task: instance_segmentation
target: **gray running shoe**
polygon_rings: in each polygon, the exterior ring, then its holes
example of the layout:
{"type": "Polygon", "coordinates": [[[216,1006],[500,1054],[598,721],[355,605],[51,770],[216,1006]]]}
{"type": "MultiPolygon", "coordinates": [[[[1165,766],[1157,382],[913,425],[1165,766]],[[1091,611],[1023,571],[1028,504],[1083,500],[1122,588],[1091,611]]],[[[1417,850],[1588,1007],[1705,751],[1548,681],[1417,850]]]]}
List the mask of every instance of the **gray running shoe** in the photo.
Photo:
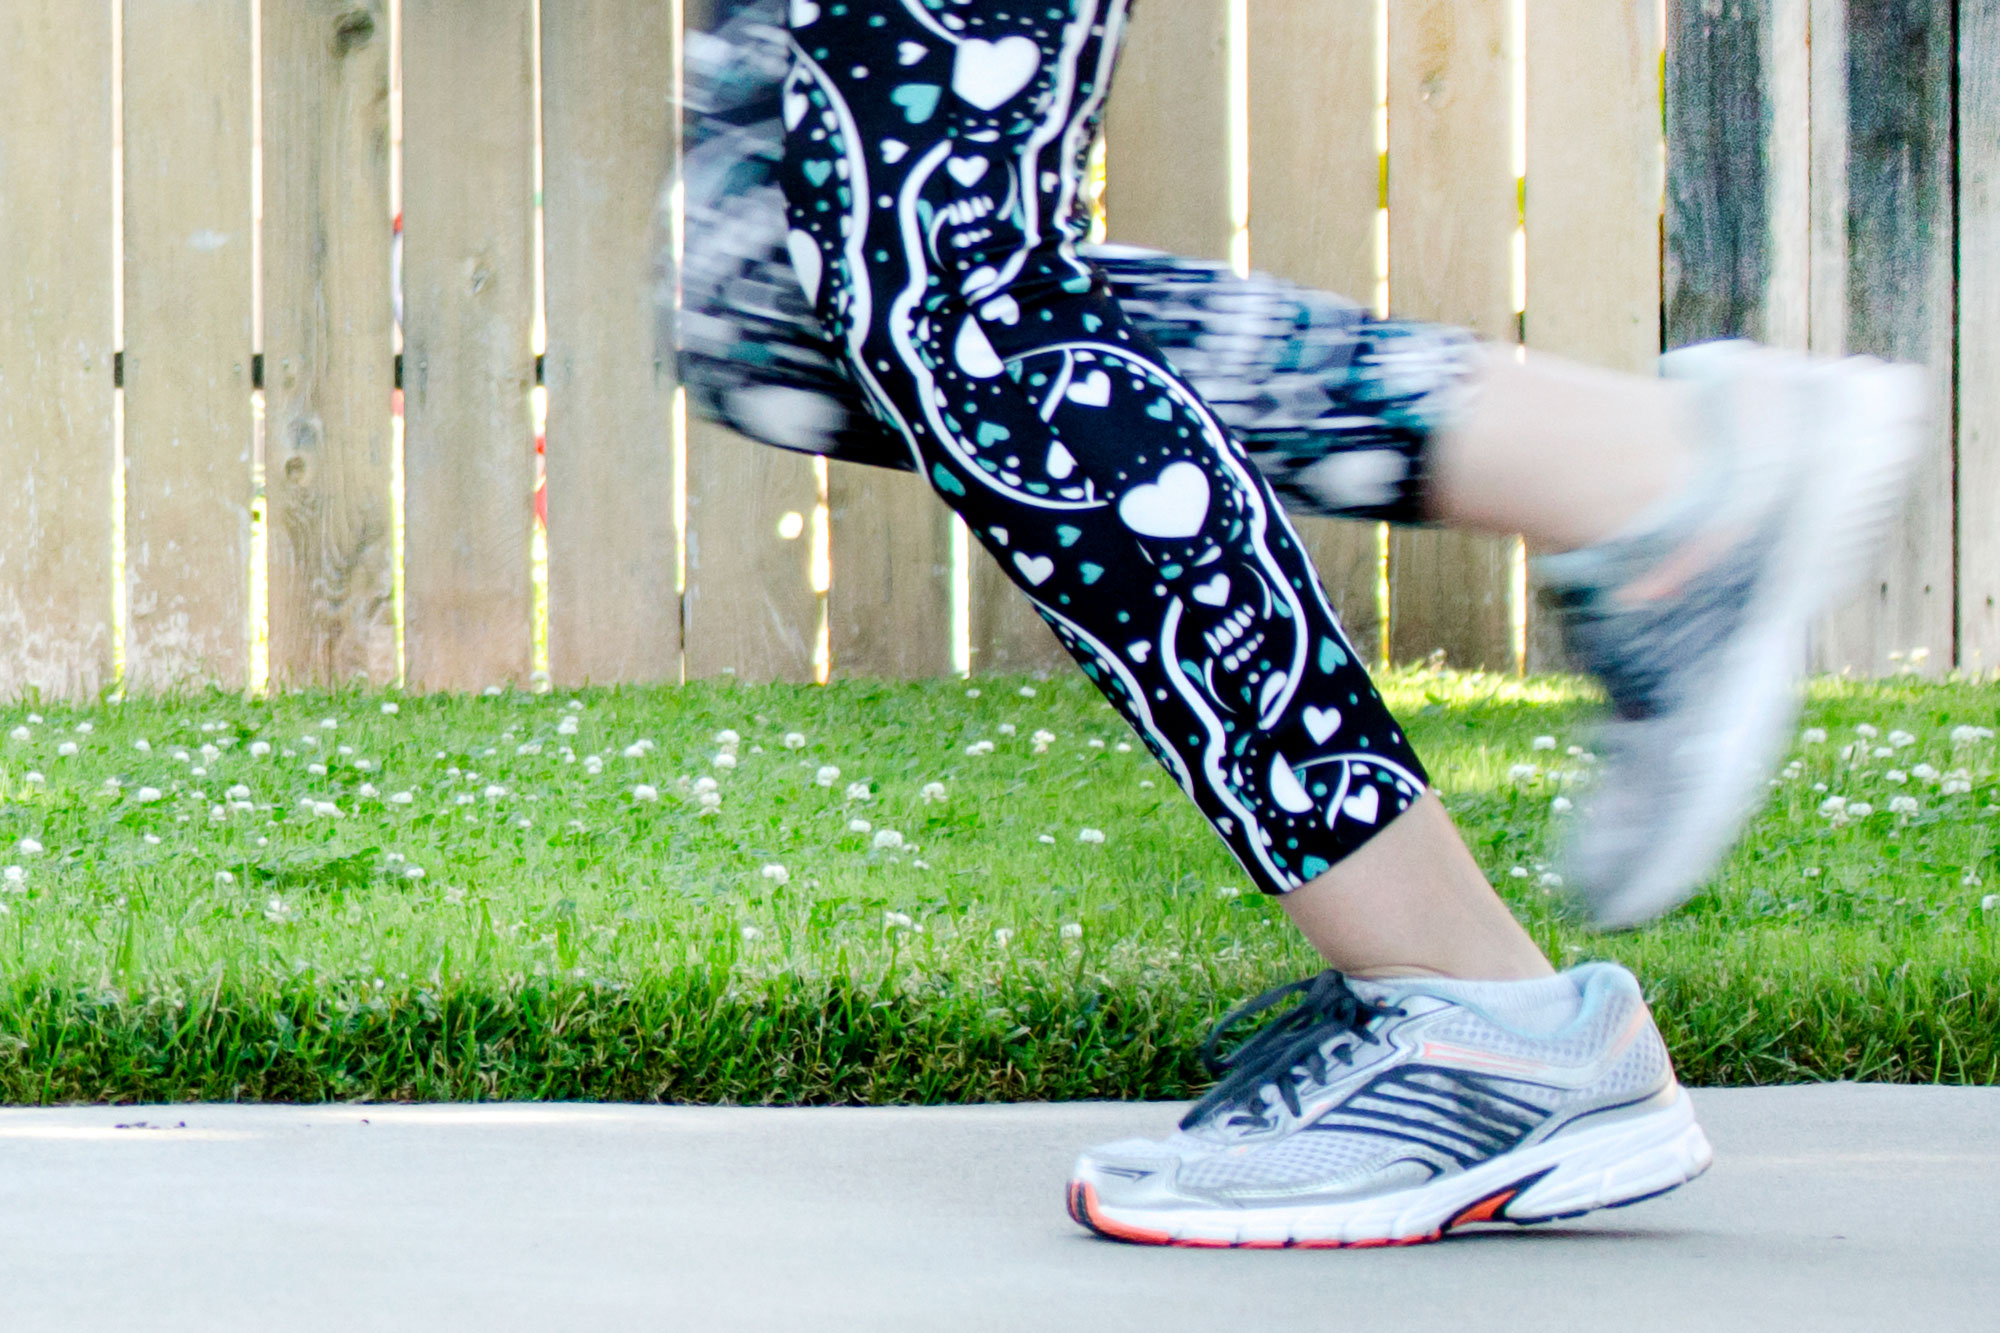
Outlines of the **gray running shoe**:
{"type": "Polygon", "coordinates": [[[1688,348],[1662,358],[1663,374],[1696,384],[1708,447],[1691,488],[1629,533],[1582,550],[1539,559],[1535,564],[1574,661],[1602,681],[1613,708],[1593,746],[1600,757],[1597,786],[1582,806],[1561,859],[1565,881],[1599,929],[1635,927],[1684,901],[1715,867],[1761,799],[1799,706],[1797,688],[1811,622],[1846,595],[1879,554],[1902,501],[1923,432],[1927,389],[1921,369],[1859,358],[1830,363],[1732,341],[1688,348]]]}
{"type": "Polygon", "coordinates": [[[1616,965],[1591,963],[1544,982],[1467,984],[1444,981],[1363,982],[1331,972],[1269,992],[1222,1021],[1203,1054],[1223,1080],[1188,1112],[1173,1138],[1116,1142],[1084,1151],[1067,1189],[1072,1218],[1103,1236],[1137,1243],[1205,1247],[1356,1247],[1424,1243],[1469,1223],[1535,1223],[1638,1201],[1675,1188],[1705,1171],[1713,1156],[1631,974],[1616,965]],[[1294,997],[1299,1001],[1226,1059],[1214,1058],[1214,1045],[1235,1023],[1294,997]],[[1541,997],[1537,1013],[1491,1013],[1495,994],[1541,997]]]}

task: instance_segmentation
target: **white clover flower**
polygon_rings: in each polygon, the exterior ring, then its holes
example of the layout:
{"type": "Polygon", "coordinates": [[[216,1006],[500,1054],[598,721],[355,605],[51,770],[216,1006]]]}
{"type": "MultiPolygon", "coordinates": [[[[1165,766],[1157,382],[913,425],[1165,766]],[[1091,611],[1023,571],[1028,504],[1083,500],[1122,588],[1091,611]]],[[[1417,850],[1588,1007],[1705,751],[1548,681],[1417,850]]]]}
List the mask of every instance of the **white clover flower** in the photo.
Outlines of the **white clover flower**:
{"type": "Polygon", "coordinates": [[[849,831],[860,834],[866,834],[873,831],[873,826],[870,820],[857,817],[849,821],[847,826],[849,831]]]}
{"type": "Polygon", "coordinates": [[[1508,781],[1516,783],[1537,781],[1541,776],[1541,771],[1538,766],[1530,763],[1518,763],[1511,766],[1508,773],[1508,781]]]}
{"type": "Polygon", "coordinates": [[[73,757],[79,753],[79,746],[74,741],[64,741],[57,747],[57,752],[60,757],[73,757]]]}
{"type": "Polygon", "coordinates": [[[631,795],[633,800],[639,802],[657,802],[659,798],[659,793],[656,787],[650,784],[638,784],[632,790],[631,795]]]}
{"type": "Polygon", "coordinates": [[[20,838],[16,849],[19,854],[26,856],[40,855],[44,850],[43,844],[38,840],[30,836],[20,838]]]}
{"type": "Polygon", "coordinates": [[[1099,738],[1089,738],[1086,743],[1089,748],[1100,749],[1105,748],[1105,742],[1099,738]]]}
{"type": "Polygon", "coordinates": [[[1846,812],[1849,817],[1859,819],[1867,818],[1874,813],[1874,807],[1868,802],[1852,802],[1847,807],[1846,812]]]}
{"type": "Polygon", "coordinates": [[[715,755],[712,760],[713,766],[726,770],[735,768],[737,764],[737,758],[735,754],[727,751],[723,751],[715,755]]]}
{"type": "Polygon", "coordinates": [[[1530,877],[1530,872],[1527,868],[1517,865],[1511,868],[1509,872],[1510,877],[1516,879],[1526,879],[1530,877]]]}
{"type": "MultiPolygon", "coordinates": [[[[221,757],[222,751],[212,743],[205,743],[198,749],[204,763],[212,763],[221,757]]],[[[350,753],[345,746],[342,751],[350,753]]]]}
{"type": "Polygon", "coordinates": [[[800,732],[789,732],[783,738],[783,745],[785,749],[794,750],[805,748],[808,739],[800,732]]]}
{"type": "Polygon", "coordinates": [[[1889,783],[1899,785],[1907,782],[1909,775],[1902,770],[1890,769],[1883,774],[1884,780],[1889,783]]]}
{"type": "Polygon", "coordinates": [[[541,741],[530,741],[518,745],[515,752],[517,757],[525,757],[539,755],[543,749],[541,741]]]}
{"type": "Polygon", "coordinates": [[[116,791],[122,787],[121,781],[115,776],[109,776],[104,779],[103,785],[107,791],[116,791]]]}
{"type": "Polygon", "coordinates": [[[716,813],[719,809],[722,799],[719,793],[714,791],[707,791],[699,794],[698,803],[702,808],[701,813],[707,815],[716,813]]]}
{"type": "Polygon", "coordinates": [[[1933,766],[1927,763],[1919,763],[1910,770],[1911,776],[1922,781],[1936,781],[1941,773],[1933,766]]]}
{"type": "Polygon", "coordinates": [[[1573,808],[1573,803],[1570,798],[1563,796],[1556,796],[1551,802],[1551,809],[1553,813],[1562,814],[1570,812],[1573,808]]]}
{"type": "Polygon", "coordinates": [[[26,742],[32,739],[32,730],[25,725],[18,725],[9,732],[11,740],[18,742],[26,742]]]}
{"type": "Polygon", "coordinates": [[[587,755],[583,761],[583,766],[587,774],[594,775],[601,774],[603,767],[603,759],[596,755],[587,755]]]}
{"type": "Polygon", "coordinates": [[[163,799],[163,794],[160,789],[149,786],[142,786],[133,793],[133,799],[140,804],[146,804],[157,803],[163,799]]]}
{"type": "Polygon", "coordinates": [[[379,796],[379,790],[371,783],[363,783],[357,787],[356,792],[357,796],[364,799],[373,799],[379,796]]]}
{"type": "MultiPolygon", "coordinates": [[[[299,739],[298,744],[309,749],[317,748],[320,742],[316,736],[309,733],[302,735],[299,739]]],[[[184,752],[177,753],[176,758],[183,757],[184,752]]]]}
{"type": "Polygon", "coordinates": [[[426,877],[426,872],[423,867],[415,865],[406,865],[401,873],[404,878],[410,880],[420,880],[426,877]]]}
{"type": "Polygon", "coordinates": [[[1119,753],[1131,753],[1133,749],[1130,743],[1121,741],[1115,745],[1114,750],[1119,753]]]}
{"type": "Polygon", "coordinates": [[[1537,880],[1538,886],[1546,889],[1563,887],[1563,878],[1555,872],[1543,872],[1537,880]]]}
{"type": "Polygon", "coordinates": [[[1891,813],[1899,815],[1914,815],[1919,812],[1920,806],[1918,800],[1914,797],[1906,795],[1900,795],[1891,799],[1889,807],[1891,813]]]}
{"type": "Polygon", "coordinates": [[[1968,725],[1960,725],[1953,728],[1949,734],[1951,742],[1957,747],[1994,739],[1995,731],[1991,728],[1968,725]]]}
{"type": "Polygon", "coordinates": [[[1946,777],[1941,785],[1940,790],[1942,794],[1946,796],[1968,794],[1972,791],[1972,784],[1968,775],[1955,773],[1946,777]]]}
{"type": "Polygon", "coordinates": [[[1226,899],[1240,898],[1242,890],[1238,887],[1225,885],[1216,888],[1217,896],[1226,899]]]}
{"type": "Polygon", "coordinates": [[[1801,732],[1800,741],[1806,745],[1813,745],[1825,743],[1828,738],[1828,734],[1825,728],[1817,727],[1808,727],[1801,732]]]}
{"type": "Polygon", "coordinates": [[[1059,937],[1065,940],[1074,940],[1079,939],[1084,935],[1083,926],[1079,923],[1072,922],[1061,924],[1059,931],[1059,937]]]}
{"type": "Polygon", "coordinates": [[[1156,784],[1151,778],[1141,778],[1138,784],[1141,789],[1151,789],[1155,788],[1156,784]]]}
{"type": "Polygon", "coordinates": [[[752,943],[763,938],[763,932],[760,928],[750,925],[745,925],[740,928],[740,938],[747,943],[752,943]]]}
{"type": "Polygon", "coordinates": [[[925,784],[922,788],[920,794],[922,800],[926,803],[939,803],[944,802],[948,799],[946,787],[943,783],[934,781],[925,784]]]}
{"type": "Polygon", "coordinates": [[[1880,734],[1877,728],[1871,724],[1861,723],[1854,727],[1855,734],[1865,739],[1874,740],[1880,734]]]}
{"type": "Polygon", "coordinates": [[[500,784],[489,784],[484,789],[483,794],[488,801],[503,799],[509,794],[508,788],[500,784]]]}
{"type": "Polygon", "coordinates": [[[1893,747],[1898,749],[1905,748],[1915,744],[1917,738],[1911,733],[1901,730],[1893,730],[1888,737],[1888,743],[1893,747]]]}
{"type": "Polygon", "coordinates": [[[997,730],[1001,735],[1010,736],[1017,734],[1017,728],[1015,724],[1010,722],[1005,722],[998,725],[997,730]]]}
{"type": "Polygon", "coordinates": [[[1830,795],[1818,806],[1818,813],[1824,817],[1833,817],[1844,813],[1848,805],[1845,797],[1838,795],[1830,795]]]}
{"type": "Polygon", "coordinates": [[[30,712],[27,716],[26,722],[31,725],[41,725],[44,720],[42,716],[37,713],[30,712]]]}
{"type": "Polygon", "coordinates": [[[1036,745],[1047,745],[1053,743],[1057,738],[1055,734],[1044,729],[1038,729],[1033,734],[1031,738],[1036,745]]]}
{"type": "Polygon", "coordinates": [[[1008,948],[1015,934],[1014,930],[1010,928],[998,928],[993,933],[993,938],[996,946],[1003,949],[1008,948]]]}
{"type": "Polygon", "coordinates": [[[219,887],[225,887],[236,883],[236,876],[226,868],[215,872],[213,879],[215,884],[219,887]]]}
{"type": "Polygon", "coordinates": [[[1795,779],[1801,776],[1804,771],[1803,764],[1798,761],[1792,761],[1782,771],[1782,776],[1787,779],[1795,779]]]}
{"type": "Polygon", "coordinates": [[[642,758],[647,754],[647,749],[643,744],[635,743],[627,746],[622,751],[623,757],[630,759],[637,759],[642,758]]]}
{"type": "Polygon", "coordinates": [[[380,708],[381,713],[385,715],[394,716],[400,712],[399,704],[393,701],[383,702],[380,708]]]}
{"type": "Polygon", "coordinates": [[[37,771],[30,771],[24,775],[23,782],[29,785],[43,785],[46,781],[45,776],[41,773],[37,771]]]}
{"type": "Polygon", "coordinates": [[[1822,872],[1821,867],[1807,867],[1802,870],[1802,877],[1807,878],[1817,878],[1821,876],[1822,872]]]}
{"type": "Polygon", "coordinates": [[[476,802],[477,797],[470,793],[460,793],[454,797],[454,804],[461,807],[471,805],[476,802]]]}
{"type": "Polygon", "coordinates": [[[981,740],[972,743],[966,747],[964,753],[970,756],[977,757],[992,754],[995,748],[994,742],[987,740],[981,740]]]}
{"type": "Polygon", "coordinates": [[[1531,748],[1535,751],[1554,751],[1557,747],[1556,738],[1550,735],[1540,735],[1532,739],[1531,748]]]}
{"type": "Polygon", "coordinates": [[[319,776],[326,776],[329,770],[325,764],[319,763],[312,763],[307,766],[307,771],[310,775],[319,776]]]}
{"type": "Polygon", "coordinates": [[[714,743],[720,746],[733,747],[741,743],[741,736],[736,730],[725,728],[714,734],[714,743]]]}
{"type": "Polygon", "coordinates": [[[254,757],[265,757],[271,754],[272,748],[268,742],[258,740],[251,743],[248,748],[248,752],[254,757]]]}
{"type": "Polygon", "coordinates": [[[1083,843],[1090,844],[1102,844],[1105,840],[1105,835],[1101,830],[1087,827],[1080,830],[1078,840],[1083,843]]]}
{"type": "Polygon", "coordinates": [[[1052,835],[1046,834],[1038,836],[1037,842],[1048,845],[1054,845],[1056,840],[1052,835]]]}
{"type": "Polygon", "coordinates": [[[693,782],[693,790],[697,793],[711,793],[719,790],[719,784],[716,779],[711,776],[704,775],[693,782]]]}
{"type": "Polygon", "coordinates": [[[773,863],[762,866],[760,873],[764,879],[770,880],[780,885],[788,883],[791,877],[788,868],[782,864],[773,863]]]}
{"type": "Polygon", "coordinates": [[[94,724],[89,721],[81,721],[76,724],[75,731],[80,734],[91,734],[94,730],[94,724]]]}
{"type": "Polygon", "coordinates": [[[868,782],[852,782],[845,788],[845,797],[849,800],[868,800],[872,798],[872,790],[868,782]]]}
{"type": "Polygon", "coordinates": [[[315,817],[326,818],[345,818],[344,813],[335,802],[328,801],[313,801],[312,812],[315,817]]]}
{"type": "Polygon", "coordinates": [[[576,736],[580,729],[580,721],[574,714],[566,715],[557,723],[557,734],[563,736],[576,736]]]}
{"type": "Polygon", "coordinates": [[[885,828],[875,832],[871,844],[878,849],[892,849],[901,848],[904,844],[904,836],[898,831],[893,829],[885,828]]]}
{"type": "Polygon", "coordinates": [[[251,790],[246,785],[239,783],[228,788],[224,794],[229,800],[247,800],[251,795],[251,790]]]}
{"type": "Polygon", "coordinates": [[[892,928],[911,929],[915,925],[912,917],[905,913],[893,911],[884,911],[884,928],[892,928]]]}
{"type": "Polygon", "coordinates": [[[1032,685],[1025,685],[1019,688],[1018,693],[1020,697],[1029,698],[1036,697],[1037,691],[1032,685]]]}
{"type": "Polygon", "coordinates": [[[388,802],[393,805],[406,806],[413,804],[415,798],[412,792],[408,790],[404,790],[395,793],[388,797],[388,802]]]}
{"type": "Polygon", "coordinates": [[[158,835],[147,833],[142,836],[142,841],[151,846],[157,846],[161,844],[162,840],[158,835]]]}
{"type": "Polygon", "coordinates": [[[26,876],[26,870],[21,865],[10,865],[0,870],[0,881],[8,885],[18,886],[24,883],[26,876]]]}
{"type": "Polygon", "coordinates": [[[132,744],[133,750],[143,754],[147,754],[151,753],[153,747],[148,739],[142,737],[134,740],[132,744]]]}
{"type": "Polygon", "coordinates": [[[1877,758],[1886,758],[1893,757],[1895,752],[1893,747],[1885,745],[1875,747],[1870,753],[1870,757],[1877,758]]]}
{"type": "Polygon", "coordinates": [[[1982,897],[1980,904],[1981,912],[1990,913],[2000,910],[2000,894],[1989,894],[1982,897]]]}

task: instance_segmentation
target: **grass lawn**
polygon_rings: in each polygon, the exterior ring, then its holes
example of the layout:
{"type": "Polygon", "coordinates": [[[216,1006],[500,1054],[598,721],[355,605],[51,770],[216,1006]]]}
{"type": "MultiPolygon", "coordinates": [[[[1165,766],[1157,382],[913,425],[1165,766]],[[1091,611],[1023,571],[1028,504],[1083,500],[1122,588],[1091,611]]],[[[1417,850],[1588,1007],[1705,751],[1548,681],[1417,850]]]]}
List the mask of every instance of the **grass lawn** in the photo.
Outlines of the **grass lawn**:
{"type": "MultiPolygon", "coordinates": [[[[729,687],[431,698],[352,693],[0,710],[0,1101],[538,1097],[795,1102],[1186,1096],[1203,1086],[1194,1047],[1223,1008],[1316,964],[1085,680],[992,679],[889,686],[729,687]]],[[[2000,686],[1906,682],[1815,685],[1795,761],[1717,883],[1681,913],[1646,933],[1594,939],[1563,921],[1544,861],[1571,784],[1588,765],[1590,694],[1574,681],[1405,672],[1382,682],[1485,866],[1521,918],[1556,957],[1615,956],[1640,972],[1688,1082],[1733,1083],[1836,1077],[1987,1083],[2000,1079],[2000,798],[1994,739],[2000,686]]]]}

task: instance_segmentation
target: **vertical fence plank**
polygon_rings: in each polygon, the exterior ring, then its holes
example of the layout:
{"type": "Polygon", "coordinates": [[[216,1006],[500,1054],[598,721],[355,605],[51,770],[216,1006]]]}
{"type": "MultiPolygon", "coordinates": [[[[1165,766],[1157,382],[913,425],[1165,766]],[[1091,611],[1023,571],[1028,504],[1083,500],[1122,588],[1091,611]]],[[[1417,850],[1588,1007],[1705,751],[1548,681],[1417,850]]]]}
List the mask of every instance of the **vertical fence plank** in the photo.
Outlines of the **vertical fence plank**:
{"type": "Polygon", "coordinates": [[[262,0],[264,200],[263,260],[270,671],[274,684],[341,683],[357,676],[379,683],[395,679],[391,401],[393,370],[389,229],[389,26],[380,0],[262,0]]]}
{"type": "Polygon", "coordinates": [[[2000,7],[1985,0],[1964,0],[1959,11],[1960,290],[1959,301],[1959,415],[1961,432],[1958,450],[1960,665],[1985,674],[2000,666],[2000,495],[2000,7]]]}
{"type": "Polygon", "coordinates": [[[36,690],[49,697],[89,698],[109,681],[112,669],[113,361],[112,224],[112,36],[108,6],[75,6],[71,0],[8,0],[0,12],[0,206],[0,416],[0,655],[0,700],[36,690]]]}
{"type": "Polygon", "coordinates": [[[1228,259],[1235,228],[1231,139],[1229,0],[1172,0],[1172,4],[1139,5],[1120,58],[1107,113],[1106,213],[1111,239],[1197,257],[1228,259]]]}
{"type": "Polygon", "coordinates": [[[472,689],[507,680],[526,681],[532,657],[532,561],[534,458],[530,395],[533,384],[533,32],[530,0],[426,0],[406,6],[403,19],[405,310],[405,662],[409,684],[417,689],[472,689]]]}
{"type": "Polygon", "coordinates": [[[678,36],[670,7],[651,0],[542,0],[542,25],[548,418],[549,655],[551,679],[558,685],[680,679],[680,608],[676,585],[678,535],[673,504],[673,365],[671,348],[660,345],[652,296],[657,247],[656,199],[677,147],[673,103],[678,36]]]}
{"type": "Polygon", "coordinates": [[[1954,663],[1956,605],[1952,455],[1954,357],[1955,201],[1953,197],[1954,0],[1848,0],[1846,30],[1846,350],[1923,363],[1931,370],[1933,430],[1889,551],[1856,603],[1830,617],[1816,636],[1816,657],[1824,668],[1874,674],[1893,668],[1892,653],[1927,650],[1926,669],[1942,672],[1954,663]]]}
{"type": "MultiPolygon", "coordinates": [[[[1662,202],[1660,88],[1661,39],[1657,0],[1537,0],[1527,8],[1526,344],[1535,349],[1618,370],[1651,374],[1660,349],[1660,222],[1662,202]]],[[[1528,619],[1528,669],[1556,670],[1565,660],[1552,618],[1539,614],[1531,601],[1528,619]]]]}
{"type": "MultiPolygon", "coordinates": [[[[1511,272],[1513,236],[1519,214],[1511,133],[1511,29],[1508,6],[1497,1],[1468,5],[1458,0],[1397,0],[1389,6],[1390,280],[1392,307],[1401,315],[1462,323],[1489,340],[1513,341],[1515,324],[1511,272]]],[[[1419,659],[1440,648],[1456,666],[1501,669],[1514,667],[1511,540],[1407,529],[1391,534],[1391,654],[1399,660],[1419,659]]]]}
{"type": "MultiPolygon", "coordinates": [[[[1374,298],[1380,163],[1376,148],[1376,6],[1366,0],[1344,0],[1331,15],[1323,0],[1257,0],[1248,9],[1248,133],[1251,261],[1259,269],[1368,303],[1374,298]]],[[[1381,654],[1379,525],[1309,518],[1294,520],[1304,546],[1313,559],[1351,639],[1367,661],[1381,654]]]]}
{"type": "Polygon", "coordinates": [[[252,432],[251,31],[249,6],[180,0],[126,0],[124,11],[125,444],[128,617],[127,687],[150,690],[206,681],[239,690],[247,681],[252,432]]]}
{"type": "Polygon", "coordinates": [[[854,466],[832,466],[828,478],[831,574],[827,605],[830,667],[838,675],[913,679],[943,676],[952,673],[952,514],[921,477],[854,466]]]}
{"type": "Polygon", "coordinates": [[[722,427],[689,414],[686,439],[686,585],[683,604],[686,676],[689,680],[728,674],[745,682],[813,680],[820,602],[811,580],[811,518],[820,496],[812,458],[754,444],[722,427]]]}

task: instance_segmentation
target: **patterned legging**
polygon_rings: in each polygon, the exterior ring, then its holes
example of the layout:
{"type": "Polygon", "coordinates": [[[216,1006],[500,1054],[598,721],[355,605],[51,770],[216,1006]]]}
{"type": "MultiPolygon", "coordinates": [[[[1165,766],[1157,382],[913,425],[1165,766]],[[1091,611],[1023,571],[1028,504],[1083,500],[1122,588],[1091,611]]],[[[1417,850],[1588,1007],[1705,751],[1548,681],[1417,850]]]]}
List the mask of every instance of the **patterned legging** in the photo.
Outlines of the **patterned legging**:
{"type": "Polygon", "coordinates": [[[1117,706],[1266,892],[1291,890],[1348,855],[1418,798],[1427,778],[1355,656],[1276,496],[1220,422],[1111,299],[1099,274],[1077,255],[1079,189],[1125,16],[1124,0],[1073,0],[1064,8],[981,0],[933,9],[920,0],[792,0],[792,67],[784,89],[785,159],[780,177],[790,205],[789,251],[805,293],[872,413],[901,437],[922,472],[1026,593],[1085,672],[1117,706]]]}

